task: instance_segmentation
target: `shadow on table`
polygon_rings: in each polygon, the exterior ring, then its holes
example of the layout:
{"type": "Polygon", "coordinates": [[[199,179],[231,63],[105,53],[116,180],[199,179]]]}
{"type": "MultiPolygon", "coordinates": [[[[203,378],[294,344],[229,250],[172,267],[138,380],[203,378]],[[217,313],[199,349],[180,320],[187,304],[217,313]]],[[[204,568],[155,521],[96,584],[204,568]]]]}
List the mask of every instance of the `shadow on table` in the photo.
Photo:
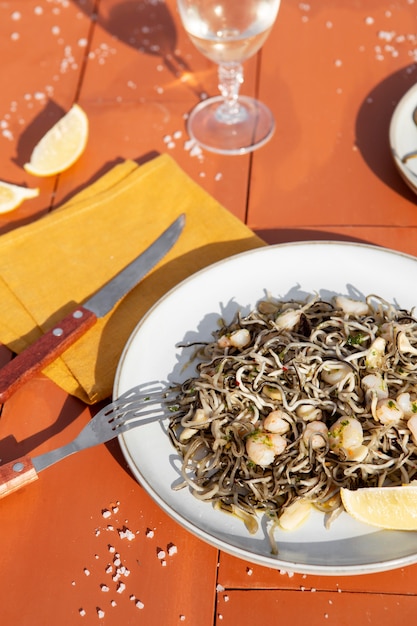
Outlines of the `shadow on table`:
{"type": "Polygon", "coordinates": [[[343,235],[343,234],[311,229],[294,228],[294,229],[277,228],[275,229],[259,229],[254,231],[257,236],[270,245],[287,243],[311,241],[333,241],[350,242],[376,245],[372,242],[364,239],[343,235]]]}
{"type": "Polygon", "coordinates": [[[389,128],[392,115],[396,106],[406,92],[417,82],[417,64],[412,64],[392,74],[378,84],[368,93],[361,106],[357,115],[355,128],[356,136],[356,145],[365,161],[372,171],[386,184],[398,193],[416,203],[416,196],[404,183],[393,165],[389,140],[389,128]]]}
{"type": "MultiPolygon", "coordinates": [[[[205,92],[197,83],[194,76],[190,80],[191,70],[186,61],[177,52],[177,31],[175,22],[169,8],[162,0],[122,0],[107,9],[104,3],[98,5],[98,12],[96,18],[96,23],[114,37],[142,53],[153,56],[158,57],[168,70],[172,74],[177,78],[188,77],[186,83],[198,97],[202,97],[205,92]]],[[[94,4],[91,0],[85,5],[80,7],[90,16],[94,10],[94,4]]]]}
{"type": "MultiPolygon", "coordinates": [[[[56,420],[47,426],[19,441],[12,435],[8,435],[0,440],[0,463],[2,465],[25,455],[30,455],[39,446],[61,432],[72,423],[77,420],[86,409],[86,405],[76,398],[72,396],[68,396],[63,405],[56,420]]],[[[94,413],[101,407],[99,406],[93,408],[94,413]]],[[[57,447],[61,444],[55,444],[50,447],[53,448],[57,447]]],[[[67,441],[61,443],[63,445],[71,440],[71,436],[67,441]]],[[[80,425],[80,431],[84,425],[80,425]]]]}

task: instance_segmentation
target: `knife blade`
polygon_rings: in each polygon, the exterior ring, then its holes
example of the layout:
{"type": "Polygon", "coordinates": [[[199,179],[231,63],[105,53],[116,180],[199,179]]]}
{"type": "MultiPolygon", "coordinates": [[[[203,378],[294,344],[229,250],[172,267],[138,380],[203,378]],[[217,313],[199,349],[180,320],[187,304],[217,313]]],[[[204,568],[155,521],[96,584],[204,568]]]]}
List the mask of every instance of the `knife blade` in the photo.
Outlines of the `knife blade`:
{"type": "Polygon", "coordinates": [[[148,273],[168,252],[173,246],[182,232],[185,222],[185,215],[181,214],[150,246],[83,304],[76,307],[36,341],[0,369],[0,403],[4,402],[27,380],[51,363],[96,323],[97,319],[104,316],[134,287],[145,277],[148,273]]]}

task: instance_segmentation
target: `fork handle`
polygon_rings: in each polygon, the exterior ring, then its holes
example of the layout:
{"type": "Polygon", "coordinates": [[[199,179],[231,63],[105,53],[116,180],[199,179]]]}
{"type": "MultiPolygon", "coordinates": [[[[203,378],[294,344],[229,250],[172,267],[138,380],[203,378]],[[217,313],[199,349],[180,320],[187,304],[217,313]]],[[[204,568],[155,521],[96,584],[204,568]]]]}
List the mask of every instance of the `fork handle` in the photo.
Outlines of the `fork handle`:
{"type": "Polygon", "coordinates": [[[38,474],[29,456],[24,456],[11,462],[0,466],[0,498],[4,497],[14,492],[36,480],[38,478],[38,474]]]}

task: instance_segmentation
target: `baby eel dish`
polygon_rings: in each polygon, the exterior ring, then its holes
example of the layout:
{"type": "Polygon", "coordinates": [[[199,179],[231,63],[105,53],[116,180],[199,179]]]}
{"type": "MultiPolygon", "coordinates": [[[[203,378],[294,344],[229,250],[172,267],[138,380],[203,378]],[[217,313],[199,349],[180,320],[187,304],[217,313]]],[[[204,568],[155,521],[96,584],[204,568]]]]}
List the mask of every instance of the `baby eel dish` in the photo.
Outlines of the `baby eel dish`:
{"type": "Polygon", "coordinates": [[[238,314],[231,324],[220,327],[213,334],[213,341],[197,346],[197,375],[182,384],[178,396],[178,410],[170,419],[169,434],[182,459],[182,487],[189,487],[197,499],[211,502],[217,508],[242,518],[250,532],[257,532],[259,514],[268,514],[274,527],[293,529],[305,520],[313,507],[323,511],[327,525],[343,510],[340,488],[352,490],[368,487],[398,486],[411,483],[417,476],[417,322],[412,311],[398,309],[378,296],[369,295],[364,302],[337,295],[331,302],[315,297],[306,302],[262,300],[249,315],[238,314]]]}

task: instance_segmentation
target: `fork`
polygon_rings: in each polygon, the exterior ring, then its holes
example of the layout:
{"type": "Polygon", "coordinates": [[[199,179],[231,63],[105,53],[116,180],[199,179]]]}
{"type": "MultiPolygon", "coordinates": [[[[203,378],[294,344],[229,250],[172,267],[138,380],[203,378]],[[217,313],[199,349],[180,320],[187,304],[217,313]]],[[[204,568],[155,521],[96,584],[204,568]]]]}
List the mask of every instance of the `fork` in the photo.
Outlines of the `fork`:
{"type": "Polygon", "coordinates": [[[61,447],[38,456],[31,458],[27,455],[23,456],[0,467],[0,498],[10,494],[37,479],[39,472],[74,453],[109,441],[127,431],[140,425],[163,419],[175,410],[175,405],[170,404],[175,398],[175,389],[152,384],[150,386],[142,385],[131,389],[112,402],[107,405],[96,414],[73,441],[61,447]]]}

